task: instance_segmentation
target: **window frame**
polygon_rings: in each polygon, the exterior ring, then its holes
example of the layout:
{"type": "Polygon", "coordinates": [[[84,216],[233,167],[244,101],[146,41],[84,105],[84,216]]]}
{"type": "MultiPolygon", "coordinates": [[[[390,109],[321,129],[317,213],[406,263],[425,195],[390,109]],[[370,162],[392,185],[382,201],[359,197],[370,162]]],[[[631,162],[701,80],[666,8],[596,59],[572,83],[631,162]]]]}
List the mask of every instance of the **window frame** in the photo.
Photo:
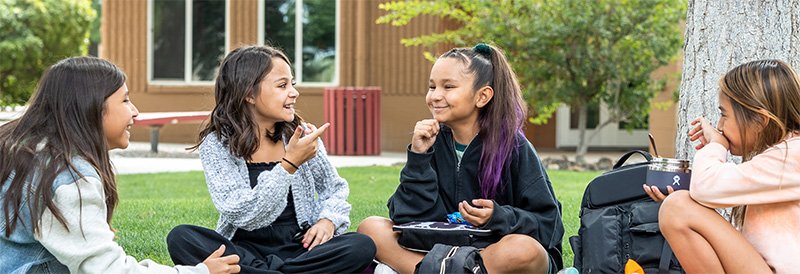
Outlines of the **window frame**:
{"type": "MultiPolygon", "coordinates": [[[[618,123],[612,123],[600,129],[586,129],[587,138],[593,134],[598,134],[591,140],[586,139],[589,148],[611,148],[615,149],[622,148],[628,149],[633,148],[645,148],[649,145],[647,135],[652,128],[644,129],[635,129],[630,132],[624,129],[618,129],[618,123]]],[[[557,110],[555,114],[555,129],[556,148],[560,149],[569,148],[575,148],[579,142],[579,129],[574,129],[570,128],[571,109],[568,105],[562,104],[557,110]]],[[[606,104],[601,102],[599,105],[599,123],[601,123],[610,115],[606,104]]]]}
{"type": "MultiPolygon", "coordinates": [[[[192,80],[192,55],[193,51],[192,40],[193,0],[185,0],[185,11],[186,13],[184,25],[186,35],[184,43],[184,76],[183,80],[170,80],[154,79],[153,70],[154,63],[153,60],[153,36],[154,27],[153,23],[154,17],[154,0],[147,0],[147,81],[149,85],[158,86],[214,86],[214,80],[200,81],[196,80],[192,80]]],[[[224,48],[223,55],[230,51],[230,0],[223,0],[225,5],[224,36],[224,48]]]]}
{"type": "MultiPolygon", "coordinates": [[[[302,58],[303,38],[303,30],[302,17],[304,9],[303,4],[304,0],[295,0],[295,54],[291,57],[294,61],[294,75],[297,85],[308,87],[326,87],[339,85],[341,54],[340,34],[341,26],[341,0],[335,0],[335,20],[334,24],[335,28],[334,33],[335,39],[334,43],[335,49],[333,78],[331,82],[307,82],[303,81],[303,62],[302,58]]],[[[257,41],[258,45],[265,45],[265,26],[264,22],[265,18],[265,7],[264,0],[258,0],[258,11],[257,18],[258,22],[257,31],[257,41]]]]}

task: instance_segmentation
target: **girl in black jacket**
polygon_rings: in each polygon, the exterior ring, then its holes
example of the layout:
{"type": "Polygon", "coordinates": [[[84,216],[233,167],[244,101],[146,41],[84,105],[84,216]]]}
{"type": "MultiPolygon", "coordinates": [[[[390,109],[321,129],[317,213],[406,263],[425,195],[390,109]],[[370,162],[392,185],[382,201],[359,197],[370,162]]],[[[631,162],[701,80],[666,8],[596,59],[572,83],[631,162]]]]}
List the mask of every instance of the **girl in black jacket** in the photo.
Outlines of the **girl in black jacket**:
{"type": "Polygon", "coordinates": [[[519,83],[501,51],[484,43],[471,48],[455,48],[440,56],[432,68],[426,102],[434,118],[417,121],[408,151],[407,163],[401,173],[400,184],[388,203],[390,220],[380,217],[368,217],[357,229],[373,238],[378,248],[377,259],[400,273],[411,273],[424,254],[403,249],[397,242],[398,233],[392,231],[392,224],[414,221],[447,221],[446,215],[458,211],[471,225],[490,230],[499,240],[480,251],[489,273],[554,273],[563,266],[561,256],[561,242],[563,234],[560,204],[554,195],[550,181],[533,147],[522,133],[522,125],[526,118],[526,105],[521,94],[519,83]]]}

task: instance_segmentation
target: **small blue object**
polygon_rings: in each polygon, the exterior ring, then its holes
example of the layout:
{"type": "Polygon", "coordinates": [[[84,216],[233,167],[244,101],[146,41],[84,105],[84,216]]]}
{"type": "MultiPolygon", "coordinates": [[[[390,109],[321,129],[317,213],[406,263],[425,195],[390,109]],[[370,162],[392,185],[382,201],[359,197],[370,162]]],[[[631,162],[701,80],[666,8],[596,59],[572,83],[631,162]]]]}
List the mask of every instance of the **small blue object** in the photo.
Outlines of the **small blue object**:
{"type": "Polygon", "coordinates": [[[579,272],[576,268],[572,267],[571,267],[560,270],[560,271],[557,272],[557,274],[579,274],[579,272]]]}
{"type": "Polygon", "coordinates": [[[447,218],[449,223],[457,224],[461,224],[470,225],[470,223],[466,221],[460,213],[461,212],[453,212],[455,213],[447,214],[447,218]]]}

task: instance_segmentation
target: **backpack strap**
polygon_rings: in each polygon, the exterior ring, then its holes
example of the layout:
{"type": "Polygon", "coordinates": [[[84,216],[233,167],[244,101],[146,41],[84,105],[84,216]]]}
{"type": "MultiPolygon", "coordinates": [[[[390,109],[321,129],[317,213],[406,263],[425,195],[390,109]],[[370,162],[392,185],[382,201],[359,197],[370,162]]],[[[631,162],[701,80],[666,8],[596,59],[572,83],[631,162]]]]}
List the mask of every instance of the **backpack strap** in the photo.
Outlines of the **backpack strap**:
{"type": "Polygon", "coordinates": [[[462,246],[455,252],[451,258],[451,265],[452,269],[447,269],[446,273],[462,273],[479,274],[483,274],[487,273],[484,263],[480,254],[480,250],[471,246],[462,246]]]}
{"type": "Polygon", "coordinates": [[[612,169],[616,169],[621,167],[632,155],[637,154],[641,155],[648,161],[652,161],[652,156],[647,152],[640,150],[632,150],[623,155],[613,167],[612,169]]]}
{"type": "Polygon", "coordinates": [[[453,246],[441,244],[435,244],[431,251],[416,265],[414,273],[459,273],[482,274],[487,273],[486,269],[478,249],[471,246],[453,246]]]}
{"type": "Polygon", "coordinates": [[[449,256],[451,256],[451,253],[455,251],[453,246],[442,244],[435,244],[431,250],[426,254],[420,262],[416,265],[414,273],[439,273],[442,268],[442,261],[449,256]]]}
{"type": "Polygon", "coordinates": [[[669,243],[665,240],[663,246],[659,262],[658,274],[668,274],[669,272],[669,268],[671,260],[673,256],[673,253],[670,246],[669,247],[669,243]]]}

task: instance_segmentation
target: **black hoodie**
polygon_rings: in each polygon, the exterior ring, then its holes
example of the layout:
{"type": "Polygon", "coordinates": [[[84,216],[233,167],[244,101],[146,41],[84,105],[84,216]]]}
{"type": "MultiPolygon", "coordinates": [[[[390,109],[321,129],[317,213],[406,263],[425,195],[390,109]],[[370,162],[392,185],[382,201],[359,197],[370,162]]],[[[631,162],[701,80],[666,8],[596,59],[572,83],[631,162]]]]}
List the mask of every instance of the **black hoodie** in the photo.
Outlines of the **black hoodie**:
{"type": "MultiPolygon", "coordinates": [[[[480,135],[475,137],[465,150],[460,165],[457,159],[452,131],[443,125],[433,145],[425,154],[417,154],[408,149],[407,163],[401,172],[400,184],[388,202],[389,216],[397,224],[413,221],[440,221],[447,222],[446,214],[458,211],[458,202],[483,198],[480,190],[478,169],[482,146],[480,135]]],[[[524,234],[533,237],[545,248],[552,258],[557,270],[563,268],[561,253],[561,243],[564,232],[561,216],[561,205],[555,196],[549,179],[533,147],[522,134],[516,134],[516,149],[502,171],[501,186],[494,200],[495,204],[492,216],[482,228],[490,229],[499,236],[510,234],[524,234]]]]}

